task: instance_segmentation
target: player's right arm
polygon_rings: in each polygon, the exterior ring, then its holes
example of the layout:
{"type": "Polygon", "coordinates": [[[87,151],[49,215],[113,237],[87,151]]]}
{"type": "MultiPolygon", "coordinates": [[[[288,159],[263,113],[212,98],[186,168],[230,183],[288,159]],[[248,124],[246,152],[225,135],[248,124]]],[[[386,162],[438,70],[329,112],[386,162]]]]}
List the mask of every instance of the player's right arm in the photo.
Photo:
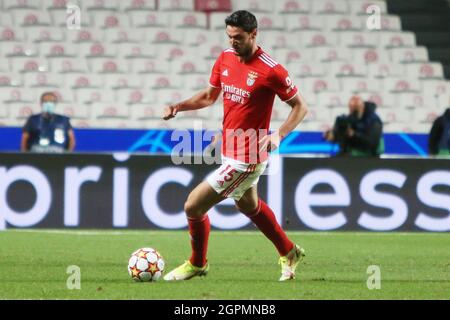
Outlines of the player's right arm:
{"type": "Polygon", "coordinates": [[[164,114],[163,119],[168,120],[176,116],[177,113],[180,112],[200,109],[211,105],[215,103],[220,94],[221,90],[222,89],[211,86],[205,89],[204,89],[192,97],[188,99],[177,104],[167,106],[164,110],[164,114]]]}

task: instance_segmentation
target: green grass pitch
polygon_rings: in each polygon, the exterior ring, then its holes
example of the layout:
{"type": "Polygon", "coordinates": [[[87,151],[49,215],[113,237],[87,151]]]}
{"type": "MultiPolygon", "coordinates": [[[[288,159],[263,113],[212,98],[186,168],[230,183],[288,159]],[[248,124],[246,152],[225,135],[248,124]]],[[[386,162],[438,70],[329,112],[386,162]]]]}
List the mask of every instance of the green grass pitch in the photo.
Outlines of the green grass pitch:
{"type": "Polygon", "coordinates": [[[141,247],[154,247],[165,257],[167,271],[186,260],[190,253],[189,237],[187,231],[103,231],[59,230],[7,230],[0,233],[0,299],[282,299],[450,299],[450,234],[414,233],[365,233],[337,232],[333,233],[289,232],[290,237],[306,249],[306,258],[299,267],[297,280],[284,283],[277,282],[280,273],[277,254],[271,243],[258,232],[229,232],[211,231],[209,251],[210,271],[207,277],[195,278],[184,282],[170,283],[162,281],[154,283],[134,283],[127,273],[128,258],[133,251],[141,247]],[[68,290],[66,286],[68,275],[66,271],[69,265],[78,265],[81,271],[81,290],[68,290]],[[367,288],[367,267],[375,264],[381,269],[381,289],[372,291],[367,288]]]}

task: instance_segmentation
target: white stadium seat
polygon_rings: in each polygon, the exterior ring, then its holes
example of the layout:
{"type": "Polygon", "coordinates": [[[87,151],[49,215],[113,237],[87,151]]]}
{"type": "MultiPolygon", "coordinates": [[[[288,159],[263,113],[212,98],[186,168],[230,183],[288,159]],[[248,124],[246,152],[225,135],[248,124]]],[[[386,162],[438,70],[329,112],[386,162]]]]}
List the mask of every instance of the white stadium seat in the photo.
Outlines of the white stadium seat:
{"type": "Polygon", "coordinates": [[[143,77],[145,88],[150,91],[162,89],[183,89],[183,82],[182,78],[178,75],[166,74],[154,74],[152,75],[147,75],[143,77]]]}
{"type": "Polygon", "coordinates": [[[111,103],[94,103],[90,106],[91,110],[91,119],[106,119],[110,118],[129,119],[130,117],[130,110],[129,106],[118,103],[113,102],[111,103]]]}
{"type": "Polygon", "coordinates": [[[367,75],[367,67],[366,65],[362,63],[350,62],[330,62],[331,75],[334,75],[338,77],[366,77],[367,75]]]}
{"type": "Polygon", "coordinates": [[[11,13],[6,11],[4,12],[0,12],[0,26],[12,26],[13,24],[13,19],[11,13]]]}
{"type": "MultiPolygon", "coordinates": [[[[109,29],[105,30],[105,41],[108,43],[114,43],[125,44],[130,43],[138,45],[142,45],[144,37],[144,31],[135,29],[124,29],[121,28],[117,29],[109,29]]],[[[123,48],[127,48],[128,46],[124,45],[120,47],[119,46],[119,50],[123,48]]]]}
{"type": "Polygon", "coordinates": [[[381,48],[405,47],[416,47],[416,38],[414,32],[408,32],[402,31],[404,32],[397,31],[399,32],[379,32],[379,44],[381,48]]]}
{"type": "Polygon", "coordinates": [[[49,91],[54,93],[57,97],[58,101],[58,105],[65,103],[72,103],[76,101],[76,96],[74,91],[70,89],[66,88],[60,88],[62,87],[58,88],[38,88],[36,91],[37,97],[39,97],[44,93],[49,91]]]}
{"type": "Polygon", "coordinates": [[[371,6],[375,6],[377,7],[376,11],[382,14],[388,13],[387,12],[387,8],[386,1],[374,0],[349,0],[348,2],[350,10],[351,15],[364,15],[373,14],[373,9],[368,12],[367,8],[371,6]]]}
{"type": "MultiPolygon", "coordinates": [[[[52,25],[56,27],[62,27],[67,28],[68,24],[67,15],[67,11],[65,10],[52,10],[54,11],[49,11],[52,21],[52,25]]],[[[92,24],[91,17],[88,12],[82,10],[80,14],[81,14],[80,25],[81,30],[92,27],[92,24]]],[[[67,30],[68,32],[69,33],[78,31],[75,29],[71,29],[73,30],[67,30]]]]}
{"type": "Polygon", "coordinates": [[[30,0],[26,1],[20,0],[2,0],[3,2],[3,9],[5,10],[24,9],[35,10],[39,10],[42,8],[42,4],[40,0],[34,0],[30,1],[30,0]]]}
{"type": "Polygon", "coordinates": [[[317,61],[324,62],[343,61],[341,62],[347,61],[351,61],[352,59],[352,50],[342,47],[317,47],[312,49],[314,53],[313,55],[313,59],[311,60],[317,61]]]}
{"type": "Polygon", "coordinates": [[[442,115],[443,111],[441,108],[431,107],[427,108],[422,108],[414,110],[414,121],[417,123],[425,123],[429,124],[431,130],[431,128],[432,123],[436,120],[436,118],[442,115]]]}
{"type": "Polygon", "coordinates": [[[437,107],[438,106],[444,113],[444,109],[450,107],[450,94],[443,94],[438,97],[437,107]]]}
{"type": "Polygon", "coordinates": [[[111,75],[112,74],[129,74],[129,60],[122,59],[100,58],[97,59],[92,59],[89,63],[91,67],[90,70],[95,73],[111,75]]]}
{"type": "Polygon", "coordinates": [[[1,88],[0,93],[0,102],[7,103],[33,103],[37,101],[36,99],[36,95],[34,90],[25,89],[21,88],[1,88]]]}
{"type": "MultiPolygon", "coordinates": [[[[9,59],[0,59],[0,72],[4,73],[8,73],[10,70],[10,66],[9,59]]],[[[16,73],[19,73],[19,70],[16,70],[16,73]]]]}
{"type": "Polygon", "coordinates": [[[341,46],[345,46],[351,48],[377,48],[379,39],[379,33],[369,33],[360,31],[362,32],[343,32],[339,34],[339,42],[341,46]]]}
{"type": "Polygon", "coordinates": [[[273,56],[280,64],[285,65],[291,63],[302,62],[304,63],[312,61],[315,53],[314,49],[286,48],[278,48],[273,51],[273,56]]]}
{"type": "Polygon", "coordinates": [[[139,58],[135,59],[132,59],[130,64],[131,68],[131,72],[138,74],[147,74],[156,73],[165,74],[170,72],[170,66],[168,62],[166,61],[161,60],[157,59],[144,59],[139,58]]]}
{"type": "Polygon", "coordinates": [[[286,31],[298,31],[307,30],[316,31],[320,31],[324,30],[325,17],[316,15],[317,16],[312,16],[308,14],[298,14],[293,15],[288,15],[284,17],[286,24],[286,31]]]}
{"type": "Polygon", "coordinates": [[[305,118],[306,123],[307,122],[316,122],[320,121],[325,122],[332,122],[333,120],[331,113],[329,108],[322,107],[318,106],[319,107],[311,108],[305,118]]]}
{"type": "Polygon", "coordinates": [[[23,29],[16,27],[15,28],[8,26],[0,26],[0,44],[3,43],[11,41],[25,41],[26,37],[25,31],[23,29]]]}
{"type": "Polygon", "coordinates": [[[193,57],[191,58],[183,58],[172,62],[172,73],[177,74],[206,74],[210,71],[208,66],[202,61],[197,60],[193,57]]]}
{"type": "Polygon", "coordinates": [[[218,36],[219,35],[215,31],[198,29],[192,29],[185,32],[184,33],[184,43],[189,46],[200,46],[200,45],[209,43],[210,44],[219,42],[223,44],[226,42],[221,40],[221,39],[224,38],[225,31],[220,32],[220,40],[218,36]]]}
{"type": "Polygon", "coordinates": [[[233,11],[240,10],[247,10],[256,14],[261,13],[270,13],[275,12],[275,1],[269,0],[232,0],[232,7],[233,11]]]}
{"type": "Polygon", "coordinates": [[[149,44],[137,43],[130,43],[130,44],[118,46],[118,56],[123,59],[134,59],[138,58],[149,59],[153,59],[158,57],[158,52],[157,47],[149,44]]]}
{"type": "Polygon", "coordinates": [[[195,92],[194,92],[190,90],[178,89],[180,90],[174,89],[163,89],[157,91],[156,94],[157,105],[163,107],[170,104],[177,103],[181,101],[185,100],[191,97],[195,92]]]}
{"type": "Polygon", "coordinates": [[[390,63],[390,60],[389,55],[385,50],[369,48],[356,48],[352,50],[353,55],[353,59],[351,60],[356,63],[367,64],[390,63]]]}
{"type": "Polygon", "coordinates": [[[436,108],[437,104],[437,97],[429,94],[415,93],[399,93],[395,95],[396,101],[396,105],[401,108],[410,108],[414,109],[427,108],[436,108]]]}
{"type": "Polygon", "coordinates": [[[83,10],[92,11],[117,11],[119,8],[118,4],[120,0],[81,0],[81,2],[83,10]]]}
{"type": "Polygon", "coordinates": [[[287,14],[291,15],[298,14],[306,14],[310,13],[311,9],[311,2],[308,0],[277,0],[276,2],[275,0],[276,8],[276,12],[280,14],[287,14]]]}
{"type": "Polygon", "coordinates": [[[217,43],[207,43],[203,44],[198,47],[198,56],[206,60],[211,60],[215,62],[217,58],[221,55],[223,51],[227,49],[226,43],[221,43],[215,42],[217,43]]]}
{"type": "Polygon", "coordinates": [[[413,111],[411,110],[399,108],[393,109],[383,108],[379,108],[376,112],[380,117],[383,122],[387,124],[392,123],[410,123],[412,119],[412,115],[413,111]]]}
{"type": "Polygon", "coordinates": [[[87,61],[84,59],[56,58],[58,59],[51,59],[50,61],[51,71],[57,73],[65,73],[63,74],[72,73],[88,73],[89,71],[89,67],[87,61]]]}
{"type": "Polygon", "coordinates": [[[26,86],[31,88],[42,87],[49,87],[53,88],[53,90],[60,87],[63,82],[64,84],[64,78],[62,75],[54,73],[29,73],[24,75],[24,81],[26,86]]]}
{"type": "Polygon", "coordinates": [[[124,105],[143,104],[156,103],[155,93],[146,88],[144,89],[125,89],[117,91],[117,103],[124,105]]]}
{"type": "Polygon", "coordinates": [[[369,77],[374,78],[388,78],[392,77],[395,78],[402,77],[406,74],[405,68],[403,65],[391,63],[373,63],[368,66],[369,70],[369,77]]]}
{"type": "Polygon", "coordinates": [[[134,74],[128,73],[123,75],[117,74],[108,75],[105,79],[105,87],[112,90],[131,89],[142,88],[146,85],[143,76],[134,74]]]}
{"type": "Polygon", "coordinates": [[[279,31],[270,30],[266,31],[259,36],[259,40],[260,46],[270,54],[273,49],[280,48],[294,48],[298,47],[298,42],[296,34],[289,34],[285,32],[279,31]]]}
{"type": "Polygon", "coordinates": [[[450,95],[450,81],[430,79],[429,79],[422,81],[422,92],[428,94],[437,96],[446,95],[450,95]]]}
{"type": "Polygon", "coordinates": [[[364,30],[366,18],[353,16],[343,15],[327,15],[325,19],[324,18],[325,24],[325,30],[330,31],[338,31],[342,32],[343,31],[347,32],[352,31],[360,31],[364,30]]]}
{"type": "Polygon", "coordinates": [[[79,46],[79,53],[80,57],[88,58],[113,58],[117,57],[117,45],[113,44],[107,44],[99,42],[93,43],[81,43],[79,46]]]}
{"type": "Polygon", "coordinates": [[[420,92],[421,90],[420,82],[416,79],[408,78],[405,77],[401,78],[389,78],[383,79],[383,85],[384,91],[393,93],[412,92],[420,92]]]}
{"type": "Polygon", "coordinates": [[[48,43],[40,43],[40,52],[42,57],[49,58],[78,58],[78,45],[71,43],[57,42],[53,43],[48,42],[48,43]]]}
{"type": "Polygon", "coordinates": [[[18,73],[4,72],[0,72],[0,88],[9,87],[22,87],[24,84],[23,80],[22,75],[18,73]]]}
{"type": "Polygon", "coordinates": [[[105,102],[112,102],[115,100],[114,91],[106,90],[102,88],[82,88],[82,87],[75,90],[76,101],[82,105],[105,102]]]}
{"type": "Polygon", "coordinates": [[[317,77],[315,78],[306,78],[302,80],[302,88],[308,92],[316,92],[316,93],[324,91],[338,92],[340,89],[339,90],[339,85],[335,77],[323,77],[321,78],[317,77]]]}
{"type": "Polygon", "coordinates": [[[32,43],[20,42],[7,42],[3,44],[0,46],[1,55],[7,58],[14,57],[35,57],[39,56],[39,51],[38,46],[32,43]]]}
{"type": "Polygon", "coordinates": [[[397,107],[396,102],[395,95],[390,93],[382,92],[363,92],[358,95],[365,100],[373,102],[374,103],[380,108],[392,109],[397,107]]]}
{"type": "Polygon", "coordinates": [[[69,41],[77,44],[82,43],[88,43],[103,42],[105,39],[105,31],[103,30],[88,28],[82,28],[79,30],[72,30],[69,32],[67,32],[67,40],[69,41]]]}
{"type": "Polygon", "coordinates": [[[152,29],[146,30],[145,35],[144,34],[146,43],[157,44],[177,44],[179,45],[183,43],[183,40],[182,33],[174,29],[168,29],[154,28],[156,29],[152,29]]]}
{"type": "MultiPolygon", "coordinates": [[[[26,29],[26,33],[28,42],[43,43],[50,42],[61,42],[66,40],[64,30],[58,27],[38,27],[36,28],[30,28],[26,29]]],[[[72,33],[67,33],[70,34],[72,33]]]]}
{"type": "Polygon", "coordinates": [[[156,0],[142,0],[138,1],[134,0],[121,0],[119,3],[120,8],[119,8],[121,12],[140,11],[147,11],[156,10],[156,0]]]}
{"type": "Polygon", "coordinates": [[[177,60],[188,57],[192,57],[194,56],[198,57],[198,49],[194,47],[190,47],[173,44],[160,44],[156,46],[152,46],[156,53],[156,57],[161,60],[172,61],[177,60]]]}
{"type": "Polygon", "coordinates": [[[429,60],[428,53],[426,47],[420,46],[421,47],[403,48],[393,48],[389,50],[390,55],[392,63],[405,63],[426,62],[429,60]]]}
{"type": "Polygon", "coordinates": [[[31,115],[36,114],[41,112],[41,107],[40,107],[38,102],[33,102],[25,103],[16,102],[12,103],[8,104],[10,118],[20,120],[22,120],[24,126],[26,119],[28,119],[31,115]]]}
{"type": "Polygon", "coordinates": [[[350,97],[351,99],[352,93],[349,91],[342,90],[341,92],[320,92],[317,94],[318,102],[318,106],[324,108],[330,108],[347,107],[350,97]]]}
{"type": "Polygon", "coordinates": [[[163,111],[163,107],[159,107],[153,104],[152,105],[148,104],[138,104],[131,106],[130,110],[131,114],[131,119],[137,121],[143,120],[156,119],[160,120],[162,119],[163,111]]]}
{"type": "Polygon", "coordinates": [[[194,0],[167,0],[163,1],[159,1],[159,10],[164,11],[194,11],[195,7],[194,2],[194,0]]]}
{"type": "Polygon", "coordinates": [[[339,80],[342,88],[344,92],[359,92],[357,93],[364,92],[377,92],[381,90],[381,84],[380,80],[376,79],[372,79],[365,77],[357,77],[353,78],[351,77],[349,78],[342,78],[339,80]]]}
{"type": "Polygon", "coordinates": [[[61,114],[71,118],[71,122],[73,126],[73,120],[85,119],[89,119],[90,117],[89,110],[89,106],[77,103],[58,103],[57,108],[57,112],[61,114]]]}
{"type": "Polygon", "coordinates": [[[195,74],[191,75],[186,75],[178,76],[176,77],[181,78],[184,85],[184,88],[189,90],[198,91],[202,90],[208,87],[209,87],[209,75],[198,74],[195,74]]]}
{"type": "Polygon", "coordinates": [[[39,26],[47,27],[52,25],[52,20],[49,13],[47,11],[35,10],[17,10],[11,10],[16,26],[27,27],[41,27],[39,26]]]}
{"type": "Polygon", "coordinates": [[[130,23],[128,15],[124,14],[108,12],[96,12],[91,14],[91,21],[93,21],[93,27],[100,29],[105,29],[103,30],[114,28],[128,28],[130,25],[130,23]]]}
{"type": "Polygon", "coordinates": [[[176,12],[171,14],[171,27],[179,29],[207,29],[207,17],[205,13],[197,12],[176,12]]]}
{"type": "Polygon", "coordinates": [[[19,57],[15,57],[10,59],[11,71],[16,72],[26,73],[33,72],[47,72],[49,69],[49,63],[47,59],[39,58],[19,57]]]}
{"type": "Polygon", "coordinates": [[[399,17],[400,16],[392,15],[381,15],[381,30],[386,31],[400,31],[401,29],[401,21],[399,17]]]}
{"type": "Polygon", "coordinates": [[[104,84],[103,79],[100,75],[94,74],[81,74],[72,73],[65,75],[65,80],[66,78],[65,85],[66,87],[74,89],[85,88],[103,88],[104,84]]]}
{"type": "Polygon", "coordinates": [[[312,6],[312,13],[317,14],[348,14],[349,12],[349,8],[346,0],[314,0],[311,2],[312,6]]]}
{"type": "Polygon", "coordinates": [[[275,30],[284,31],[285,27],[284,18],[280,16],[270,13],[265,14],[261,13],[263,14],[258,14],[257,18],[258,22],[258,29],[262,31],[263,32],[267,30],[275,30]]]}
{"type": "MultiPolygon", "coordinates": [[[[324,32],[306,31],[302,31],[299,35],[300,45],[304,47],[311,47],[332,46],[336,46],[338,43],[338,38],[337,33],[333,32],[324,32]]],[[[292,35],[289,36],[292,37],[292,35]]]]}
{"type": "Polygon", "coordinates": [[[444,77],[443,67],[441,63],[437,62],[428,62],[426,63],[413,63],[406,65],[406,74],[411,77],[418,79],[443,79],[444,77]]]}
{"type": "Polygon", "coordinates": [[[287,63],[286,67],[292,77],[304,78],[313,77],[322,77],[326,76],[327,71],[325,66],[324,64],[316,63],[310,63],[294,62],[292,63],[287,63]]]}
{"type": "Polygon", "coordinates": [[[210,29],[213,30],[223,30],[224,33],[225,31],[225,20],[229,15],[229,13],[217,12],[213,12],[210,14],[209,21],[210,29]]]}

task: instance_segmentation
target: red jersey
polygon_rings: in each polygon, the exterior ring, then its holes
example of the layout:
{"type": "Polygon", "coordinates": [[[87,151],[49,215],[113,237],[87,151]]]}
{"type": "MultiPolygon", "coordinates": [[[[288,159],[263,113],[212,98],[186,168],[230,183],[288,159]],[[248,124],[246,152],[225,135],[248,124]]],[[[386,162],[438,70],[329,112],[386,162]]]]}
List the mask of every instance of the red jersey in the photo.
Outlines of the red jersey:
{"type": "Polygon", "coordinates": [[[267,152],[260,152],[258,142],[263,136],[268,134],[274,99],[277,94],[282,101],[287,101],[293,98],[298,91],[285,68],[279,64],[259,47],[257,51],[249,61],[240,63],[239,57],[235,55],[235,51],[231,48],[222,52],[214,65],[210,79],[210,85],[217,88],[221,88],[223,93],[224,114],[223,115],[222,154],[227,157],[247,163],[259,163],[267,160],[268,156],[267,152]]]}

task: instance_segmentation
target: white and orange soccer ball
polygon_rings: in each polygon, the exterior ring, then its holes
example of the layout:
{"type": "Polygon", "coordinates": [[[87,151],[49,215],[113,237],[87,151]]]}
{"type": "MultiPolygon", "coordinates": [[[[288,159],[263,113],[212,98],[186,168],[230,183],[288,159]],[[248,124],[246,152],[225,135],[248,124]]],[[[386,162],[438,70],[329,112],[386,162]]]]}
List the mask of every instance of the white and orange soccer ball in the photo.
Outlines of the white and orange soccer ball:
{"type": "Polygon", "coordinates": [[[163,258],[160,253],[156,250],[152,248],[142,248],[133,252],[129,260],[128,267],[128,272],[132,279],[138,282],[143,282],[158,281],[162,277],[164,270],[165,263],[163,258]]]}

